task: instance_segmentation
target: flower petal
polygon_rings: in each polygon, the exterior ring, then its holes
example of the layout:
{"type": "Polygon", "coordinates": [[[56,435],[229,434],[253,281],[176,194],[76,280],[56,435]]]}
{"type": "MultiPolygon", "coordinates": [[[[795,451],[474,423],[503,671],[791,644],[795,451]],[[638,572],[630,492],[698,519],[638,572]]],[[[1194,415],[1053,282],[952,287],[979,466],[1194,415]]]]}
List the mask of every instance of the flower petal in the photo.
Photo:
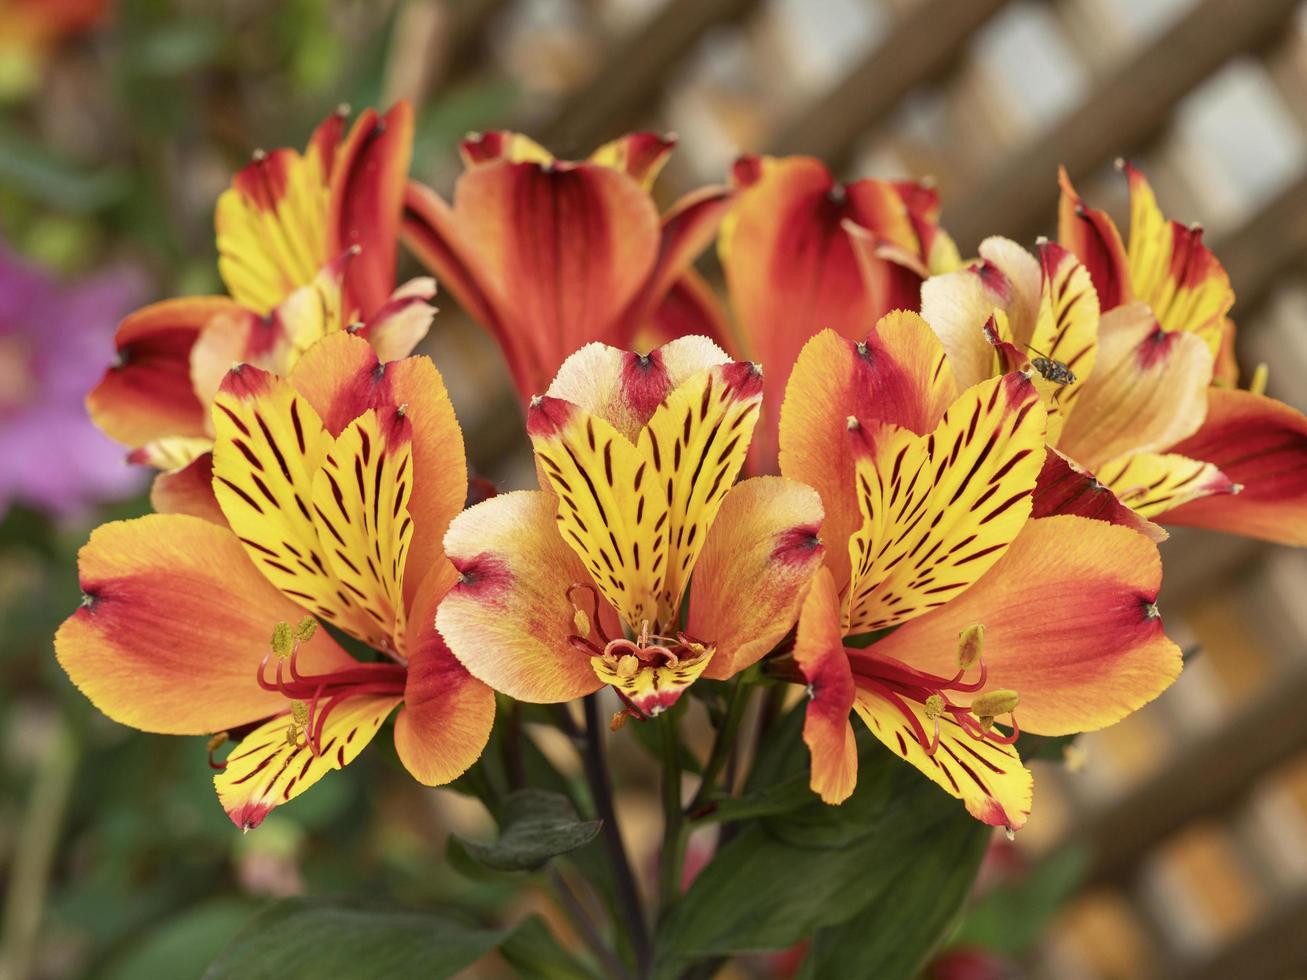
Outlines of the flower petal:
{"type": "Polygon", "coordinates": [[[371,108],[362,113],[339,149],[331,175],[331,203],[328,218],[328,255],[336,255],[355,246],[362,248],[349,270],[345,292],[345,307],[367,321],[386,303],[394,286],[397,242],[413,139],[413,111],[407,102],[399,101],[381,118],[371,108]]]}
{"type": "Polygon", "coordinates": [[[911,712],[922,729],[932,734],[935,722],[927,718],[923,706],[914,701],[900,699],[895,704],[879,692],[859,686],[854,709],[878,739],[951,795],[963,801],[969,813],[983,823],[1015,830],[1023,826],[1030,813],[1033,793],[1033,778],[1021,761],[1014,747],[972,738],[947,715],[939,720],[940,733],[938,749],[928,755],[898,705],[911,712]]]}
{"type": "MultiPolygon", "coordinates": [[[[109,718],[142,730],[172,734],[205,734],[245,725],[284,708],[284,696],[260,688],[255,677],[277,622],[297,622],[305,612],[276,590],[250,562],[230,530],[191,516],[169,514],[111,523],[97,528],[79,554],[79,573],[84,602],[63,624],[55,638],[56,657],[75,685],[109,718]]],[[[350,659],[322,629],[301,652],[302,664],[318,672],[350,664],[350,659]]]]}
{"type": "Polygon", "coordinates": [[[1119,501],[1114,493],[1093,475],[1053,448],[1047,452],[1032,499],[1031,518],[1049,517],[1062,514],[1079,516],[1128,527],[1159,543],[1169,537],[1162,527],[1142,517],[1129,507],[1119,501]]]}
{"type": "Polygon", "coordinates": [[[189,357],[192,347],[211,318],[238,310],[226,297],[196,297],[164,301],[142,308],[121,321],[115,337],[119,363],[109,369],[87,399],[87,408],[94,422],[110,437],[128,446],[139,447],[155,439],[172,436],[204,436],[207,431],[206,413],[192,386],[189,357]]]}
{"type": "Polygon", "coordinates": [[[401,700],[399,696],[375,696],[359,695],[345,698],[327,717],[321,736],[322,751],[315,753],[301,734],[293,746],[288,738],[289,716],[284,714],[271,719],[244,737],[227,756],[225,768],[214,776],[214,781],[220,802],[236,826],[246,831],[258,827],[271,810],[297,797],[331,771],[344,768],[367,746],[390,713],[401,700]]]}
{"type": "Polygon", "coordinates": [[[1100,314],[1097,296],[1086,267],[1071,253],[1053,242],[1042,242],[1039,247],[1041,285],[1036,317],[1031,336],[1022,346],[1037,357],[1033,360],[1038,373],[1034,380],[1050,418],[1049,443],[1055,445],[1066,418],[1085,389],[1086,380],[1091,376],[1097,359],[1100,314]],[[1068,382],[1048,377],[1039,366],[1050,360],[1068,371],[1074,380],[1068,382]]]}
{"type": "Polygon", "coordinates": [[[886,424],[860,425],[850,432],[856,460],[856,488],[863,523],[848,543],[852,574],[847,593],[846,633],[860,634],[899,624],[947,603],[974,585],[1000,558],[1021,529],[1031,509],[1031,495],[1043,462],[1044,415],[1032,384],[1016,372],[975,386],[960,396],[931,435],[923,437],[886,424]]]}
{"type": "Polygon", "coordinates": [[[393,409],[381,416],[373,409],[353,421],[330,448],[312,480],[312,516],[320,544],[337,579],[371,623],[363,638],[375,649],[401,654],[405,627],[404,573],[414,527],[408,508],[414,483],[411,425],[406,416],[393,409]]]}
{"type": "Polygon", "coordinates": [[[1194,432],[1201,425],[1206,409],[1206,392],[1212,373],[1212,356],[1200,338],[1187,333],[1163,331],[1143,304],[1132,304],[1103,315],[1100,325],[1097,359],[1093,375],[1086,380],[1074,410],[1063,427],[1057,448],[1086,468],[1094,471],[1106,461],[1128,453],[1164,449],[1194,432]]]}
{"type": "Polygon", "coordinates": [[[460,155],[465,166],[470,167],[480,164],[504,160],[512,162],[534,162],[544,164],[552,163],[554,159],[551,153],[528,136],[507,130],[496,130],[483,133],[474,133],[460,141],[460,155]]]}
{"type": "Polygon", "coordinates": [[[214,492],[228,522],[257,568],[279,589],[317,615],[369,644],[378,636],[375,625],[334,574],[327,552],[328,536],[321,536],[312,511],[314,479],[333,443],[311,406],[288,382],[249,366],[231,370],[214,404],[215,443],[213,453],[214,492]]]}
{"type": "Polygon", "coordinates": [[[565,594],[570,585],[588,581],[588,571],[559,535],[555,521],[557,503],[552,493],[521,491],[498,495],[463,512],[451,524],[444,543],[450,560],[462,575],[440,604],[435,624],[454,654],[475,677],[511,697],[530,702],[565,702],[592,692],[601,686],[586,655],[569,644],[568,637],[577,632],[576,610],[565,594]]]}
{"type": "Polygon", "coordinates": [[[1105,463],[1097,472],[1098,479],[1116,495],[1117,499],[1145,518],[1155,518],[1169,510],[1192,500],[1216,494],[1235,494],[1239,488],[1213,464],[1189,458],[1180,454],[1136,453],[1105,463]]]}
{"type": "Polygon", "coordinates": [[[494,691],[471,676],[450,651],[434,626],[438,604],[458,579],[458,572],[446,561],[429,570],[419,588],[407,624],[408,673],[403,706],[396,718],[394,738],[399,757],[411,774],[425,786],[443,785],[458,777],[478,759],[486,744],[496,715],[494,691]]]}
{"type": "Polygon", "coordinates": [[[1103,212],[1086,206],[1074,189],[1064,168],[1060,168],[1059,240],[1061,244],[1075,254],[1086,267],[1097,292],[1101,310],[1105,313],[1131,301],[1135,296],[1131,289],[1130,273],[1125,249],[1115,223],[1103,212]]]}
{"type": "Polygon", "coordinates": [[[627,174],[639,183],[644,190],[650,191],[677,142],[676,137],[652,132],[637,132],[620,137],[601,146],[589,156],[590,162],[613,168],[627,174]]]}
{"type": "Polygon", "coordinates": [[[1021,696],[1017,713],[1022,729],[1038,734],[1055,735],[1094,730],[1115,722],[1157,696],[1178,676],[1181,664],[1180,650],[1165,636],[1155,604],[1161,580],[1161,564],[1155,544],[1131,529],[1074,516],[1032,519],[990,572],[958,599],[903,626],[873,646],[874,651],[924,670],[950,675],[957,669],[957,641],[961,631],[977,623],[985,626],[983,655],[990,689],[1013,689],[1021,696]]]}
{"type": "Polygon", "coordinates": [[[795,623],[808,583],[821,564],[825,550],[818,537],[822,515],[820,498],[810,487],[781,477],[759,477],[741,482],[726,495],[697,563],[691,583],[687,635],[717,647],[705,676],[724,680],[754,664],[780,642],[795,623]]]}
{"type": "Polygon", "coordinates": [[[931,277],[923,283],[921,290],[921,315],[937,336],[947,353],[947,361],[960,388],[969,387],[993,376],[996,365],[994,347],[985,335],[985,326],[995,311],[1020,308],[1012,282],[996,264],[986,262],[945,274],[931,277]]]}
{"type": "Polygon", "coordinates": [[[151,506],[158,513],[188,514],[225,527],[226,519],[219,506],[212,487],[212,452],[206,452],[179,470],[160,473],[154,480],[150,495],[151,506]]]}
{"type": "Polygon", "coordinates": [[[702,335],[736,356],[740,352],[725,312],[716,294],[703,277],[690,268],[680,276],[663,296],[648,319],[639,327],[629,347],[636,350],[649,350],[678,338],[702,335]]]}
{"type": "Polygon", "coordinates": [[[855,701],[855,689],[848,659],[842,644],[840,603],[834,580],[828,569],[822,568],[817,573],[804,601],[796,635],[793,656],[807,682],[810,699],[806,709],[803,736],[811,757],[811,788],[828,804],[839,804],[846,800],[856,786],[858,763],[856,741],[849,718],[855,701]]]}
{"type": "Polygon", "coordinates": [[[1162,515],[1166,523],[1206,527],[1291,545],[1307,546],[1307,418],[1290,406],[1271,398],[1239,390],[1211,388],[1208,393],[1207,417],[1201,429],[1171,449],[1175,453],[1214,464],[1231,480],[1243,487],[1238,494],[1202,498],[1162,515]]]}
{"type": "Polygon", "coordinates": [[[380,361],[387,362],[407,358],[427,334],[437,309],[429,303],[436,296],[436,281],[428,276],[411,280],[400,287],[357,333],[373,346],[380,361]]]}
{"type": "Polygon", "coordinates": [[[807,342],[793,369],[781,413],[780,436],[780,464],[783,475],[814,487],[820,494],[825,515],[823,537],[832,544],[826,559],[840,590],[847,584],[849,571],[846,543],[862,522],[854,491],[854,462],[848,437],[848,418],[885,421],[923,434],[934,428],[958,393],[942,346],[919,315],[900,310],[881,319],[862,344],[847,340],[828,329],[807,342]]]}
{"type": "Polygon", "coordinates": [[[659,220],[651,199],[626,174],[594,164],[548,166],[502,161],[478,166],[464,174],[456,188],[454,209],[460,236],[503,324],[498,338],[514,371],[519,390],[524,397],[543,391],[567,356],[588,341],[612,339],[624,325],[621,316],[653,270],[659,246],[659,220]]]}

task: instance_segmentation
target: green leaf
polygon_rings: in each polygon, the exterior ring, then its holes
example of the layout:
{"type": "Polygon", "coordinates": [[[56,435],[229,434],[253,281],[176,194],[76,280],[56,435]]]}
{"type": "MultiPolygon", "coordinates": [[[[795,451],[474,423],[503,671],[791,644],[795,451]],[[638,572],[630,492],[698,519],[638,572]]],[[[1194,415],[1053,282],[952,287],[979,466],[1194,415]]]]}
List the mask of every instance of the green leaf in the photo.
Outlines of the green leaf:
{"type": "Polygon", "coordinates": [[[136,980],[143,977],[193,978],[201,976],[205,968],[250,919],[255,910],[251,904],[229,899],[220,899],[183,911],[146,933],[143,939],[131,945],[103,975],[106,980],[136,980]]]}
{"type": "Polygon", "coordinates": [[[1024,953],[1043,935],[1048,923],[1083,881],[1089,864],[1087,851],[1082,847],[1064,847],[1040,862],[1018,880],[1000,886],[985,894],[968,912],[958,932],[953,938],[954,943],[975,946],[1014,956],[1024,953]]]}
{"type": "Polygon", "coordinates": [[[838,971],[819,975],[892,977],[905,962],[917,963],[935,944],[968,890],[990,830],[969,817],[962,805],[868,736],[861,753],[859,787],[843,806],[831,807],[816,801],[792,811],[750,823],[712,861],[668,915],[659,934],[657,975],[671,977],[694,961],[717,956],[782,949],[821,930],[855,920],[861,923],[855,946],[866,946],[870,936],[885,945],[876,949],[883,962],[877,970],[838,971]],[[920,927],[868,928],[860,913],[875,906],[905,923],[920,921],[920,927]]]}
{"type": "Polygon", "coordinates": [[[283,980],[288,977],[329,976],[336,980],[369,980],[382,976],[396,980],[407,978],[444,978],[453,976],[496,948],[508,935],[508,931],[480,928],[445,914],[369,907],[339,901],[291,899],[272,906],[241,931],[205,972],[203,980],[283,980]]]}
{"type": "Polygon", "coordinates": [[[517,970],[519,975],[548,980],[597,980],[601,975],[562,947],[541,918],[534,916],[522,922],[500,948],[500,953],[507,962],[517,970]]]}
{"type": "Polygon", "coordinates": [[[535,870],[552,858],[584,846],[596,837],[602,824],[599,820],[584,821],[579,819],[571,803],[561,794],[534,789],[526,789],[509,794],[502,803],[499,816],[501,835],[496,842],[480,843],[459,839],[459,843],[469,856],[485,866],[503,871],[535,870]]]}

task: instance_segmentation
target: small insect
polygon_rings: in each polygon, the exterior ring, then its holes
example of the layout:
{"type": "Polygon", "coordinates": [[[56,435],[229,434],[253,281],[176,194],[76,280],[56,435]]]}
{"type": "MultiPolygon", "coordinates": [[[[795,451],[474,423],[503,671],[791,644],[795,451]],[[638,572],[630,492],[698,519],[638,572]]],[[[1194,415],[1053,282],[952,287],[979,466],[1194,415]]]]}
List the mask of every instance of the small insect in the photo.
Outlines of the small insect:
{"type": "Polygon", "coordinates": [[[1030,361],[1032,367],[1041,374],[1044,378],[1052,383],[1063,386],[1073,384],[1076,380],[1076,376],[1064,362],[1045,356],[1040,352],[1032,347],[1030,350],[1039,355],[1030,361]]]}

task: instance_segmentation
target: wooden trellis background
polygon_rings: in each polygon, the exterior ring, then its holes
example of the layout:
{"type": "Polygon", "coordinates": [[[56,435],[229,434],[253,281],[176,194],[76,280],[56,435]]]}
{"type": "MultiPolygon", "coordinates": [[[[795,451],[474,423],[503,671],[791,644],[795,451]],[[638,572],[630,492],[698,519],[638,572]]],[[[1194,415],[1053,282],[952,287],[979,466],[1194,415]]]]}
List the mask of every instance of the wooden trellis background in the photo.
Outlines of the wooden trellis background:
{"type": "MultiPolygon", "coordinates": [[[[1086,198],[1124,216],[1124,185],[1111,170],[1112,159],[1127,154],[1147,171],[1169,216],[1203,222],[1235,285],[1243,364],[1270,363],[1270,393],[1307,409],[1307,9],[1295,0],[717,0],[416,0],[404,6],[390,92],[430,100],[486,83],[514,86],[514,115],[488,122],[526,129],[562,155],[582,155],[601,141],[632,128],[674,129],[683,140],[658,189],[668,199],[696,184],[720,182],[738,150],[812,153],[848,176],[935,176],[944,199],[944,222],[966,253],[986,234],[1007,234],[1029,245],[1038,233],[1055,233],[1056,166],[1065,164],[1086,198]]],[[[1071,839],[1089,846],[1089,880],[1024,967],[1031,975],[1062,978],[1288,976],[1307,972],[1307,555],[1211,534],[1179,533],[1165,547],[1168,578],[1161,601],[1171,635],[1202,650],[1169,695],[1118,728],[1080,740],[1087,759],[1077,772],[1049,768],[1039,774],[1035,813],[1018,844],[1035,861],[1071,839]]],[[[472,455],[484,464],[521,444],[514,406],[488,343],[450,308],[440,318],[435,350],[469,430],[472,455]]],[[[457,168],[452,159],[422,159],[425,177],[447,191],[457,168]]],[[[490,475],[512,484],[523,472],[501,468],[490,475]]]]}

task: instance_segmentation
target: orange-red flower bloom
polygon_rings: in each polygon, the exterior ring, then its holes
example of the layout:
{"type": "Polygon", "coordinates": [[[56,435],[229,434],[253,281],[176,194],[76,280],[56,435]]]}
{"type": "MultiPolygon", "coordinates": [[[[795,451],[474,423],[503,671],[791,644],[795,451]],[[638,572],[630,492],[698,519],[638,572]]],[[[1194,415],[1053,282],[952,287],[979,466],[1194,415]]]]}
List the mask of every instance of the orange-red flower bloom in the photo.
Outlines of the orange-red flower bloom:
{"type": "Polygon", "coordinates": [[[1018,371],[962,387],[939,340],[919,315],[904,311],[883,318],[863,343],[825,331],[806,344],[790,379],[780,425],[781,472],[818,489],[825,513],[826,569],[814,582],[800,620],[793,656],[812,693],[804,734],[813,755],[812,787],[832,804],[846,798],[856,781],[856,757],[848,716],[855,709],[878,739],[964,803],[979,820],[1017,829],[1031,809],[1031,781],[1014,748],[1018,728],[995,723],[1020,713],[1022,730],[1051,735],[1090,730],[1112,723],[1160,693],[1180,671],[1180,651],[1164,636],[1155,603],[1161,579],[1156,544],[1131,528],[1078,516],[1031,518],[1031,497],[1043,463],[1046,414],[1032,378],[1018,371]]]}
{"type": "Polygon", "coordinates": [[[719,334],[722,320],[711,294],[691,265],[711,240],[731,198],[729,191],[711,186],[685,196],[660,218],[649,190],[675,144],[672,138],[638,132],[602,146],[585,161],[561,161],[523,135],[499,131],[467,138],[461,146],[466,169],[455,187],[452,207],[426,186],[411,181],[405,199],[404,235],[407,244],[499,344],[523,400],[541,392],[571,353],[591,341],[627,347],[695,333],[719,334]]]}
{"type": "Polygon", "coordinates": [[[455,654],[480,679],[517,699],[536,702],[568,701],[611,683],[638,718],[658,714],[700,675],[725,679],[758,661],[786,635],[823,550],[816,537],[822,514],[818,496],[811,488],[775,476],[734,483],[747,453],[763,392],[757,366],[731,360],[706,338],[687,336],[643,356],[592,343],[567,360],[545,396],[533,400],[527,421],[545,491],[505,493],[467,510],[452,523],[444,545],[462,577],[441,605],[436,622],[455,654]],[[681,626],[682,600],[689,591],[689,613],[681,626]]]}
{"type": "Polygon", "coordinates": [[[433,786],[454,779],[477,759],[493,725],[494,695],[453,659],[433,626],[436,606],[458,575],[442,551],[442,535],[463,504],[467,484],[462,439],[440,375],[425,357],[382,364],[365,341],[340,332],[313,347],[285,380],[249,365],[232,368],[214,402],[213,478],[221,514],[217,522],[180,514],[161,514],[99,527],[78,557],[84,603],[56,635],[56,654],[74,683],[111,719],[148,731],[173,734],[229,733],[239,738],[215,779],[221,802],[236,824],[246,829],[358,754],[398,705],[394,737],[400,758],[417,780],[433,786]],[[293,633],[304,616],[324,620],[377,651],[379,659],[361,663],[322,630],[293,633]]]}
{"type": "MultiPolygon", "coordinates": [[[[207,472],[211,431],[208,409],[229,366],[240,360],[284,375],[318,338],[349,328],[371,342],[384,361],[406,356],[427,331],[434,310],[428,305],[436,287],[430,279],[414,280],[393,293],[402,194],[413,140],[411,110],[402,102],[384,116],[366,110],[346,134],[344,113],[330,115],[315,131],[304,154],[284,148],[256,155],[218,199],[215,215],[220,272],[231,295],[167,300],[144,308],[124,319],[117,332],[118,361],[87,399],[92,418],[110,436],[133,449],[132,460],[175,472],[197,460],[196,470],[207,472]]],[[[194,511],[196,503],[184,490],[203,478],[203,472],[164,475],[156,485],[155,502],[157,509],[194,511]]]]}
{"type": "Polygon", "coordinates": [[[804,344],[820,330],[830,328],[850,339],[860,339],[879,317],[894,309],[918,309],[920,283],[930,274],[955,269],[960,263],[956,247],[938,225],[939,203],[934,190],[922,184],[865,179],[846,184],[836,181],[820,161],[807,157],[745,157],[736,163],[732,177],[738,194],[719,236],[719,252],[744,353],[767,366],[767,405],[757,450],[763,469],[775,468],[778,415],[790,371],[804,344]]]}

